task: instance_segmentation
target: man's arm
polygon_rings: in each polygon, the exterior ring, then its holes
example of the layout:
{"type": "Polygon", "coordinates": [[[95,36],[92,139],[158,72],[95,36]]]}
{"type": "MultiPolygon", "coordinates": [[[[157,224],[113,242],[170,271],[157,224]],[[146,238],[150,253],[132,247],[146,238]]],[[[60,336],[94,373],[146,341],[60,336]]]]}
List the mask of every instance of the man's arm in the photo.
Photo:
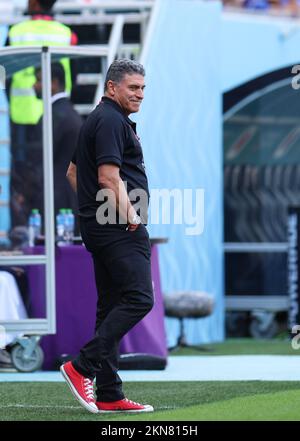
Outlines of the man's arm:
{"type": "Polygon", "coordinates": [[[129,231],[134,231],[138,228],[139,224],[134,224],[134,219],[137,214],[130,201],[124,184],[119,174],[119,168],[117,165],[109,164],[105,164],[98,167],[98,181],[100,188],[104,188],[109,189],[113,191],[115,195],[116,207],[121,217],[127,221],[129,225],[128,228],[129,231]]]}
{"type": "Polygon", "coordinates": [[[67,178],[71,186],[75,193],[76,193],[77,189],[76,169],[77,169],[76,165],[71,161],[68,168],[66,175],[67,178]]]}

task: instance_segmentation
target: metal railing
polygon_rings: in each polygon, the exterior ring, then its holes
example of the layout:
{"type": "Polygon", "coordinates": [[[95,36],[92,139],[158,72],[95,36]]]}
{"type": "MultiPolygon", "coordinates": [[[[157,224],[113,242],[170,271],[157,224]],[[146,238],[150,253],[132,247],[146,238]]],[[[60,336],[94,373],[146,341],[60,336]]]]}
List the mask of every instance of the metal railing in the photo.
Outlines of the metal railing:
{"type": "Polygon", "coordinates": [[[54,218],[53,162],[52,153],[53,150],[52,133],[51,79],[51,59],[59,59],[65,56],[70,57],[78,57],[82,56],[101,57],[107,59],[109,52],[108,46],[94,47],[8,47],[0,49],[0,63],[5,66],[12,75],[23,67],[22,62],[27,63],[23,57],[25,53],[29,56],[29,63],[36,62],[39,58],[42,71],[43,98],[44,104],[43,131],[43,147],[44,195],[48,195],[44,199],[45,225],[45,254],[41,255],[21,255],[15,253],[11,255],[4,253],[0,254],[0,266],[31,265],[45,265],[46,285],[46,319],[32,319],[13,321],[1,321],[0,324],[5,327],[7,331],[13,331],[22,332],[28,334],[52,334],[56,332],[55,277],[55,243],[54,218]],[[37,58],[31,58],[33,54],[37,58]]]}
{"type": "MultiPolygon", "coordinates": [[[[144,21],[149,15],[155,3],[155,0],[99,0],[95,0],[88,3],[77,1],[58,1],[53,8],[55,19],[63,23],[70,25],[74,25],[78,24],[82,25],[95,24],[109,24],[113,23],[115,14],[125,14],[127,23],[139,23],[144,21]]],[[[24,16],[26,9],[24,6],[14,5],[10,2],[0,2],[0,24],[7,25],[13,25],[29,17],[24,16]]]]}
{"type": "Polygon", "coordinates": [[[224,252],[231,253],[272,253],[274,252],[283,253],[287,252],[288,248],[288,242],[270,242],[260,243],[254,242],[234,243],[226,242],[223,246],[224,252]]]}
{"type": "Polygon", "coordinates": [[[289,299],[287,295],[279,295],[267,296],[262,294],[260,295],[252,295],[232,296],[230,295],[225,297],[225,306],[226,310],[231,311],[240,311],[265,310],[272,312],[284,311],[288,310],[289,303],[289,299]]]}
{"type": "MultiPolygon", "coordinates": [[[[284,311],[288,310],[289,304],[289,298],[287,293],[280,295],[273,295],[267,296],[262,293],[252,295],[225,295],[225,306],[226,310],[235,311],[248,311],[260,309],[261,310],[265,310],[273,312],[284,311]]],[[[257,243],[253,242],[235,243],[225,242],[223,246],[224,253],[287,253],[288,249],[288,242],[273,242],[257,243]]]]}

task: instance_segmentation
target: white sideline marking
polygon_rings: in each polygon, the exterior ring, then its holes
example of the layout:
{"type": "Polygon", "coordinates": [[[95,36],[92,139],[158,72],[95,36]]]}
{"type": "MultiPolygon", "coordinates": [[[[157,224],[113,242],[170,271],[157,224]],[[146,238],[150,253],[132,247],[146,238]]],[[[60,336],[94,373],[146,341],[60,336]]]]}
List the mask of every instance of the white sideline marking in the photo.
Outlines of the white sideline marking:
{"type": "MultiPolygon", "coordinates": [[[[123,382],[158,381],[256,381],[300,381],[299,359],[300,351],[298,356],[286,355],[255,355],[225,356],[215,355],[197,356],[172,356],[168,357],[168,365],[164,371],[120,371],[123,382]]],[[[35,381],[42,382],[64,382],[64,380],[59,372],[47,372],[41,371],[29,374],[23,373],[0,373],[0,382],[22,382],[27,381],[31,382],[35,381]]]]}
{"type": "Polygon", "coordinates": [[[0,409],[13,408],[23,408],[42,409],[48,408],[51,409],[57,409],[55,408],[64,409],[82,409],[82,406],[60,406],[54,405],[56,406],[47,405],[43,405],[17,404],[7,404],[9,405],[1,406],[0,405],[0,409]]]}

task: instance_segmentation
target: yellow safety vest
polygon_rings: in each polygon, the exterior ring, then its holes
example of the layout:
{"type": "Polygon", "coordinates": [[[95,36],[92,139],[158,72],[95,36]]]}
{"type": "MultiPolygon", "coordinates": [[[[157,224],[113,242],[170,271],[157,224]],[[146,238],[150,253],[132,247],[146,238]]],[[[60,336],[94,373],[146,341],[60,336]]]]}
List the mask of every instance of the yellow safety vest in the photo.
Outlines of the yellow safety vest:
{"type": "MultiPolygon", "coordinates": [[[[39,19],[25,21],[12,26],[9,32],[9,40],[11,46],[69,46],[71,42],[72,33],[70,28],[56,21],[39,19]]],[[[11,119],[14,123],[25,125],[29,124],[36,125],[43,113],[43,104],[42,100],[36,97],[33,86],[36,80],[33,67],[29,67],[14,74],[12,78],[12,82],[10,92],[10,113],[11,119]]],[[[63,65],[65,71],[66,91],[70,92],[72,86],[70,64],[70,60],[65,58],[60,60],[63,65]]]]}

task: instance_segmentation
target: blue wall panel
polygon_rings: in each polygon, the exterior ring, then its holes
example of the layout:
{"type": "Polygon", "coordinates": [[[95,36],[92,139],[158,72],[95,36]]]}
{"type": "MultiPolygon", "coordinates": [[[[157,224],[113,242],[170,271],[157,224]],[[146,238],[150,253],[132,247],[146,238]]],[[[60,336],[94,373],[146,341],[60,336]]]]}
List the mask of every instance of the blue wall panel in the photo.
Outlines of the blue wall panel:
{"type": "MultiPolygon", "coordinates": [[[[152,189],[191,189],[195,193],[196,189],[205,189],[204,220],[204,232],[200,235],[186,235],[186,225],[150,225],[151,236],[161,236],[170,238],[168,245],[160,245],[160,261],[163,291],[168,292],[176,290],[202,290],[212,294],[216,302],[215,312],[211,317],[199,320],[187,320],[188,342],[205,342],[222,340],[224,335],[223,270],[222,245],[223,239],[222,188],[221,97],[219,64],[220,54],[220,42],[215,30],[219,29],[221,20],[221,5],[215,2],[205,3],[195,1],[163,0],[158,3],[150,38],[152,42],[145,51],[142,61],[146,68],[146,90],[141,112],[136,118],[145,154],[145,161],[152,189]]],[[[174,345],[178,326],[177,320],[167,320],[169,345],[174,345]]]]}
{"type": "Polygon", "coordinates": [[[268,17],[267,15],[258,16],[239,13],[234,13],[224,12],[222,16],[221,37],[221,51],[222,91],[227,91],[259,76],[287,66],[300,63],[299,49],[300,39],[300,27],[294,19],[268,17]]]}
{"type": "MultiPolygon", "coordinates": [[[[188,341],[194,343],[219,340],[223,338],[224,309],[222,243],[223,239],[222,180],[222,110],[221,105],[222,93],[261,75],[292,64],[299,64],[300,30],[294,20],[241,13],[224,12],[220,2],[205,2],[194,0],[159,0],[156,6],[142,60],[147,70],[147,90],[141,114],[137,117],[145,151],[145,159],[152,188],[192,188],[203,188],[205,192],[205,232],[199,236],[185,236],[185,225],[150,225],[151,236],[165,236],[169,238],[169,244],[160,246],[160,256],[163,289],[167,292],[182,289],[196,289],[205,290],[215,295],[216,309],[212,317],[198,321],[190,320],[186,323],[188,341]]],[[[178,326],[177,320],[167,320],[169,344],[174,344],[178,326]]]]}

